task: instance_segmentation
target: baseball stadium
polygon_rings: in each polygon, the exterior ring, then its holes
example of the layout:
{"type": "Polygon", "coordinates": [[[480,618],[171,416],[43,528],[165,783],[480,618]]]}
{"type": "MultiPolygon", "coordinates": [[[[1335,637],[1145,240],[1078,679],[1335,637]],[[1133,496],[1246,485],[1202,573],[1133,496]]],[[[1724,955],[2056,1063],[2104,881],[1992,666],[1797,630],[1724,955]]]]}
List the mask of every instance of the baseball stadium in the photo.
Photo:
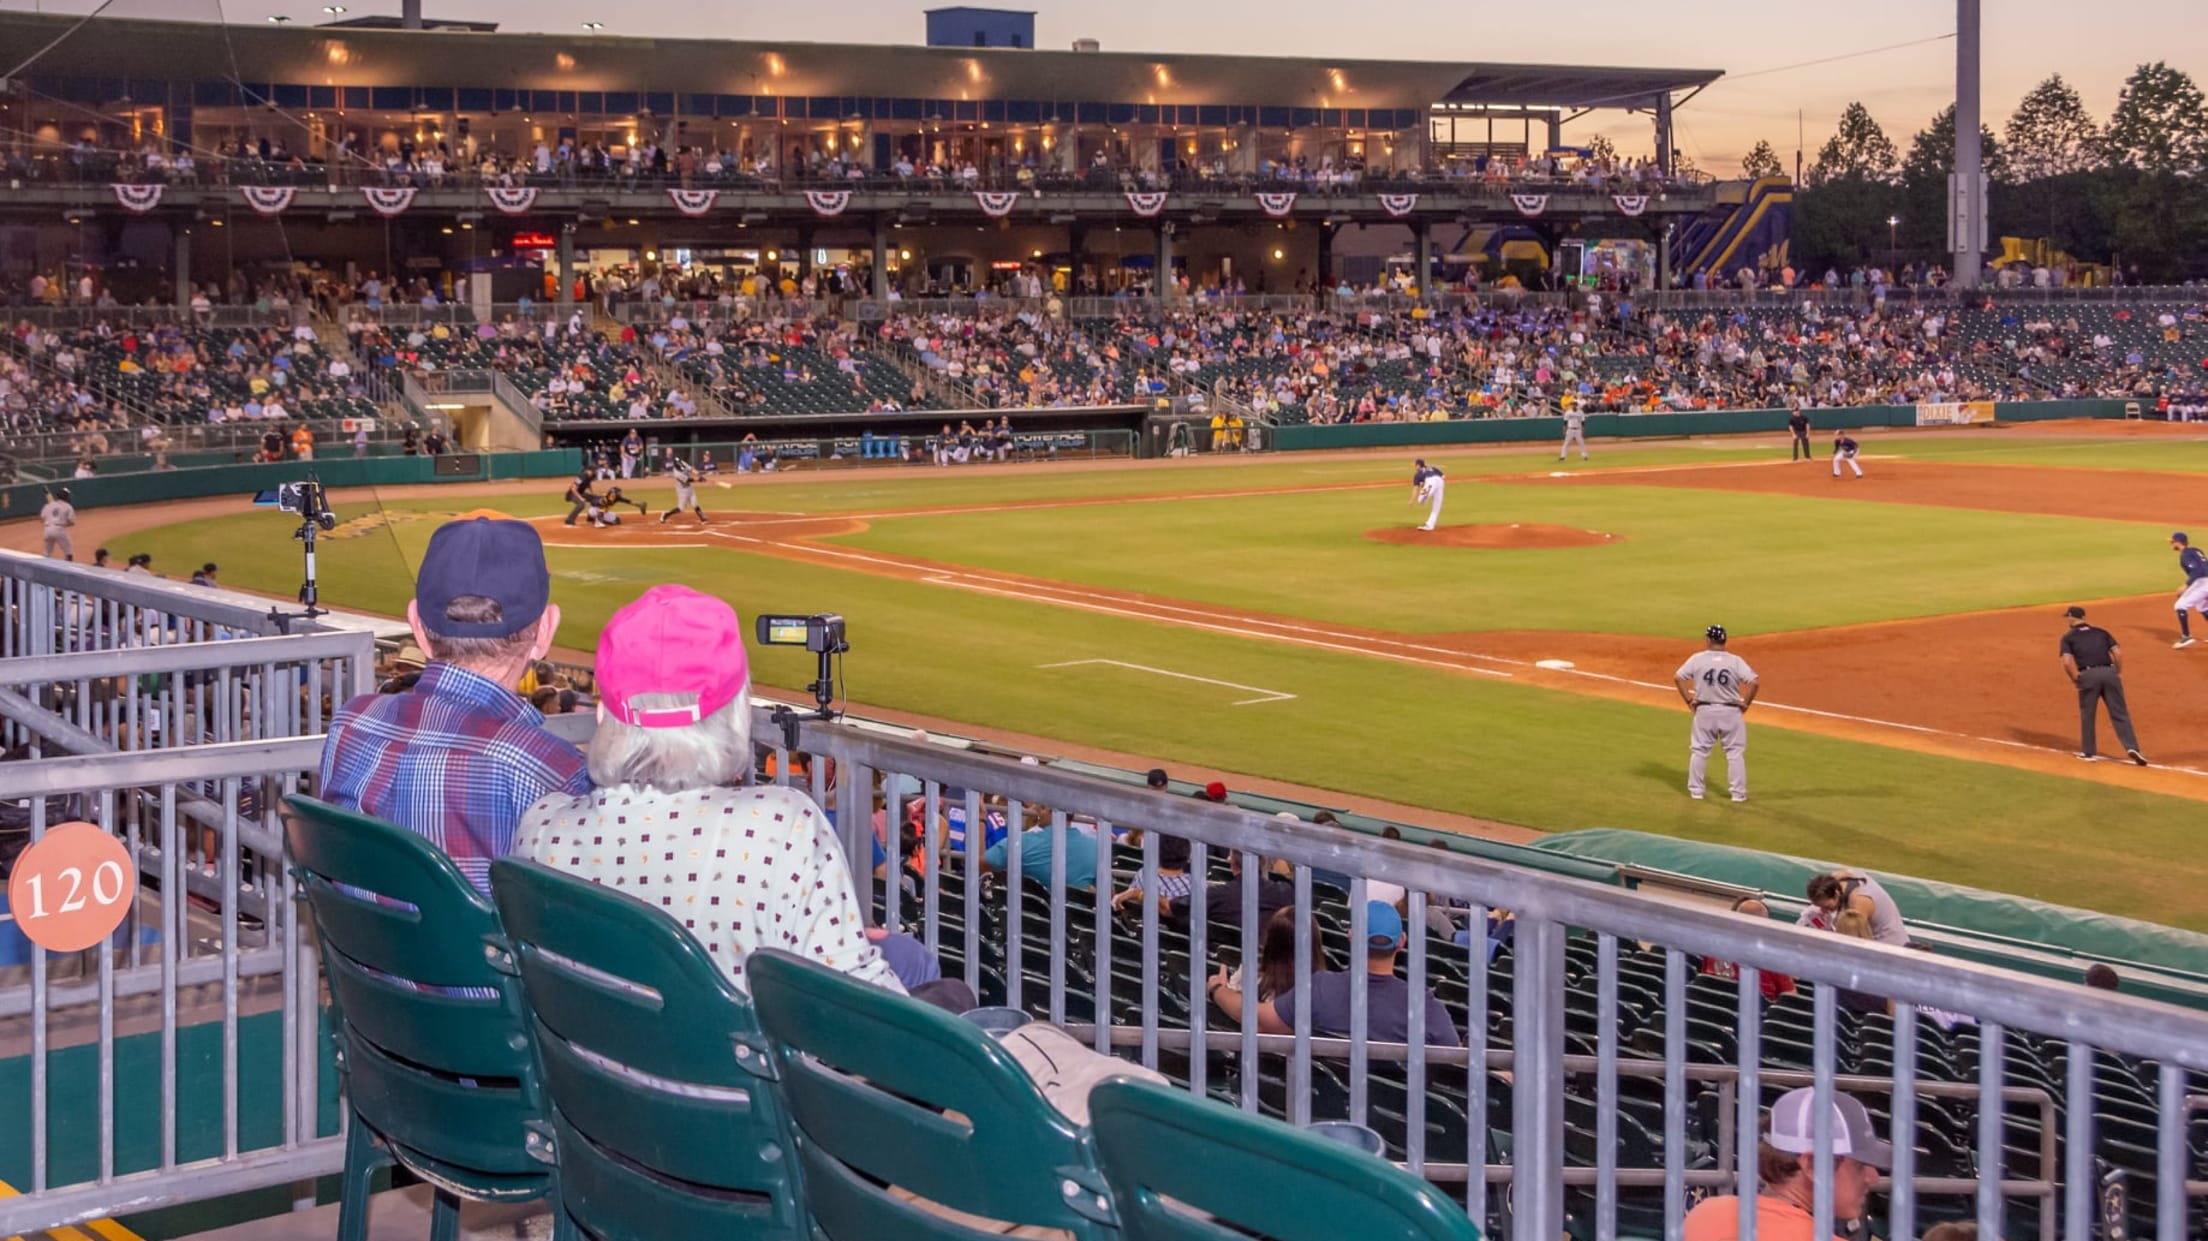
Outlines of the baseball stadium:
{"type": "MultiPolygon", "coordinates": [[[[922,45],[515,32],[405,4],[388,16],[0,12],[0,863],[0,1235],[39,1239],[399,1237],[1144,1239],[2208,1237],[2208,875],[2191,856],[2208,791],[2208,290],[2208,236],[2032,229],[2042,196],[2199,198],[2199,171],[2119,160],[2033,178],[2022,108],[1996,153],[1980,136],[1980,3],[1958,0],[1946,129],[1883,175],[1819,167],[1712,178],[1681,157],[1679,129],[1721,70],[1044,49],[1032,12],[933,9],[922,45]],[[1945,236],[1900,233],[1924,150],[1940,155],[1945,236]]],[[[2104,143],[2133,132],[2156,63],[2129,81],[2104,143]]]]}

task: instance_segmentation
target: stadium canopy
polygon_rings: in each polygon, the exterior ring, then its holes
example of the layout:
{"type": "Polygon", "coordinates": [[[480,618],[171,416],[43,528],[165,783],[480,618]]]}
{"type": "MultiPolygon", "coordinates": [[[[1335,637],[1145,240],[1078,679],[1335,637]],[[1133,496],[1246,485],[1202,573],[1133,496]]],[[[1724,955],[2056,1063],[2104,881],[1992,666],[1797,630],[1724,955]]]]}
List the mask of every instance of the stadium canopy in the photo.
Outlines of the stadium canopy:
{"type": "MultiPolygon", "coordinates": [[[[101,18],[41,57],[34,74],[223,81],[244,65],[246,81],[328,83],[370,86],[491,85],[579,91],[642,90],[763,95],[1075,100],[1341,108],[1423,109],[1442,103],[1588,108],[1646,108],[1717,79],[1720,71],[1108,51],[1098,52],[624,37],[600,34],[496,33],[465,29],[422,30],[101,18]]],[[[75,21],[72,17],[0,12],[0,46],[40,47],[75,21]]]]}

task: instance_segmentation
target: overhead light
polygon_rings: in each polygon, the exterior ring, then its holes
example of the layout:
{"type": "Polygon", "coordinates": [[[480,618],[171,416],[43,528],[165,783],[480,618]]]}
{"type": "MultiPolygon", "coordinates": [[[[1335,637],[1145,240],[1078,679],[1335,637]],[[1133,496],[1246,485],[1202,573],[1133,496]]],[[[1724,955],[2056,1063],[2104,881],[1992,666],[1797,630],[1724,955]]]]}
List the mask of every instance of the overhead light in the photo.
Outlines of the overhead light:
{"type": "Polygon", "coordinates": [[[343,15],[347,10],[345,6],[333,4],[324,6],[322,11],[326,14],[333,15],[343,15]]]}
{"type": "Polygon", "coordinates": [[[280,15],[270,15],[267,19],[268,22],[275,24],[288,24],[291,20],[290,16],[280,15]]]}
{"type": "Polygon", "coordinates": [[[596,21],[586,21],[582,23],[583,29],[594,31],[604,29],[604,23],[596,21]]]}

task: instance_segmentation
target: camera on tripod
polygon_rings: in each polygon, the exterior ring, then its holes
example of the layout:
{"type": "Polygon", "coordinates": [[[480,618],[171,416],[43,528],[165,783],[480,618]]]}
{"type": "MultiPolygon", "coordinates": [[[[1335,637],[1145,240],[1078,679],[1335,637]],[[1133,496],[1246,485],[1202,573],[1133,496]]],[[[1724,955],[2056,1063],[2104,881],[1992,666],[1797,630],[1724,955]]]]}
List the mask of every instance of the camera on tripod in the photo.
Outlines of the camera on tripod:
{"type": "MultiPolygon", "coordinates": [[[[806,687],[815,697],[816,710],[812,718],[827,720],[835,718],[836,674],[838,658],[849,650],[844,618],[837,614],[759,615],[755,621],[755,638],[763,646],[801,647],[818,657],[816,679],[806,687]]],[[[795,751],[799,746],[799,726],[804,717],[788,706],[776,707],[771,717],[783,728],[786,746],[795,751]]]]}
{"type": "Polygon", "coordinates": [[[296,514],[313,522],[326,532],[336,525],[334,514],[328,509],[322,486],[314,479],[282,483],[274,489],[259,491],[254,498],[254,504],[263,507],[273,507],[283,512],[296,514]]]}

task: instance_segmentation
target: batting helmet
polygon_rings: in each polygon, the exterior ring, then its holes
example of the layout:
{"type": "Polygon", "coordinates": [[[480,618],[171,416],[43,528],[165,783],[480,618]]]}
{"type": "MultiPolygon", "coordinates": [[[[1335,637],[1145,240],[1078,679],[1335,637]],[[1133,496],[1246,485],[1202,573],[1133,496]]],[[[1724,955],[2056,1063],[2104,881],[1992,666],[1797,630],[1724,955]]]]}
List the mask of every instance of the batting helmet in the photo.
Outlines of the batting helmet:
{"type": "Polygon", "coordinates": [[[1707,628],[1705,635],[1708,641],[1721,645],[1726,644],[1728,637],[1726,629],[1721,625],[1713,624],[1707,628]]]}

